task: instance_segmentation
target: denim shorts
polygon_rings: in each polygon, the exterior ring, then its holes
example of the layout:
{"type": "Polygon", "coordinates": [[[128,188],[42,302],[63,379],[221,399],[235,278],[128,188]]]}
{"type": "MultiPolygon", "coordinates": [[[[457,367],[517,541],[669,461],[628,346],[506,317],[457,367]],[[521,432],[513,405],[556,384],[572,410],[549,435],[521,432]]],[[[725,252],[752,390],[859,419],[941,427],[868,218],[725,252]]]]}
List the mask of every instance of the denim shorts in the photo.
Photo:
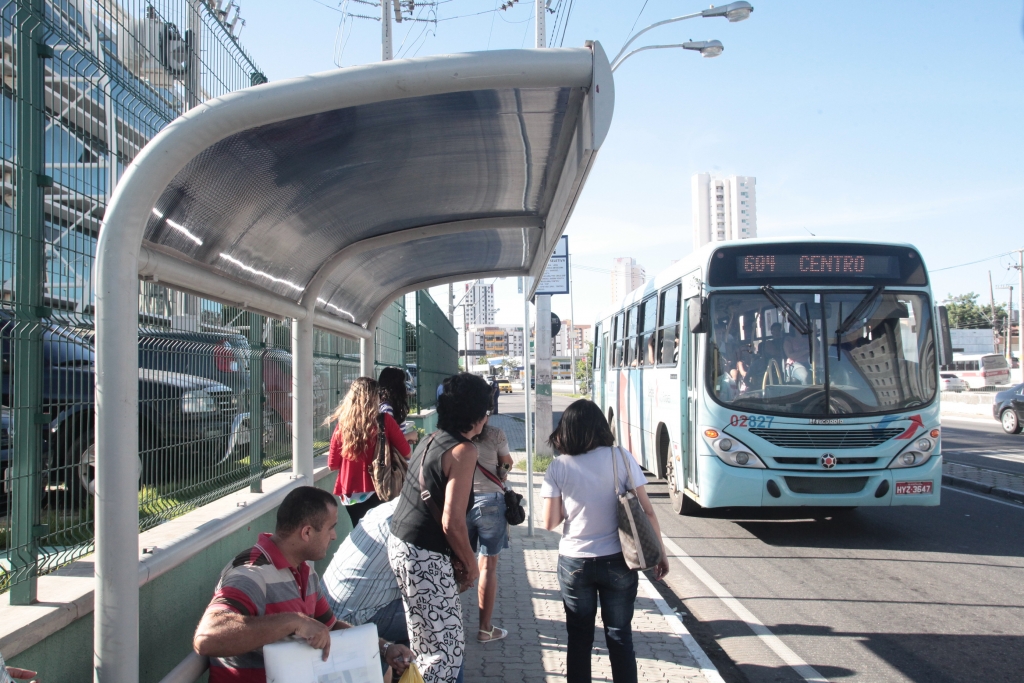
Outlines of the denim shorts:
{"type": "Polygon", "coordinates": [[[509,548],[508,537],[508,524],[505,517],[506,507],[503,493],[491,492],[493,493],[475,493],[473,506],[467,516],[467,523],[470,541],[474,551],[486,556],[498,555],[502,549],[509,548]]]}

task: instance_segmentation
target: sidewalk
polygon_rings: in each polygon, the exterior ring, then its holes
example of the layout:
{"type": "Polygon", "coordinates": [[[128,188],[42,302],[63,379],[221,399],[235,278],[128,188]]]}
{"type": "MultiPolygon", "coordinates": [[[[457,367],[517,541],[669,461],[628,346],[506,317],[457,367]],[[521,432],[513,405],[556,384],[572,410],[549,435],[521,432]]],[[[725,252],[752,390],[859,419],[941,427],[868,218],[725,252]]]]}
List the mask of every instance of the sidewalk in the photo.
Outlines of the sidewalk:
{"type": "MultiPolygon", "coordinates": [[[[507,639],[483,644],[476,642],[478,619],[476,589],[462,594],[467,643],[464,675],[467,683],[544,683],[565,680],[566,631],[556,572],[558,534],[537,528],[533,537],[527,537],[526,523],[511,528],[510,549],[502,553],[498,570],[499,586],[493,622],[509,631],[507,639]]],[[[633,621],[634,645],[637,656],[639,681],[666,683],[707,682],[681,639],[671,631],[667,621],[654,602],[641,590],[636,602],[636,611],[633,621]]],[[[611,681],[611,672],[599,613],[594,644],[593,681],[611,681]]],[[[510,480],[516,489],[522,491],[525,487],[525,473],[512,473],[510,480]]]]}

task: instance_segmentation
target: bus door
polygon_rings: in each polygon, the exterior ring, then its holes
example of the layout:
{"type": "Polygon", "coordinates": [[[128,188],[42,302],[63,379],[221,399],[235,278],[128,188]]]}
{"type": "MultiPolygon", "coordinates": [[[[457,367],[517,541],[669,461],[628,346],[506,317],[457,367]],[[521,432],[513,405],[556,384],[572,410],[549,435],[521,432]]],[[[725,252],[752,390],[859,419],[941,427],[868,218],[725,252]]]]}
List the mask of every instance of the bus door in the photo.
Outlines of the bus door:
{"type": "Polygon", "coordinates": [[[683,467],[681,482],[686,489],[699,494],[697,469],[696,442],[697,435],[696,418],[696,401],[699,378],[698,368],[700,336],[690,333],[690,309],[701,305],[700,296],[686,299],[682,316],[683,333],[681,337],[681,356],[683,365],[680,369],[681,404],[681,443],[683,467]]]}

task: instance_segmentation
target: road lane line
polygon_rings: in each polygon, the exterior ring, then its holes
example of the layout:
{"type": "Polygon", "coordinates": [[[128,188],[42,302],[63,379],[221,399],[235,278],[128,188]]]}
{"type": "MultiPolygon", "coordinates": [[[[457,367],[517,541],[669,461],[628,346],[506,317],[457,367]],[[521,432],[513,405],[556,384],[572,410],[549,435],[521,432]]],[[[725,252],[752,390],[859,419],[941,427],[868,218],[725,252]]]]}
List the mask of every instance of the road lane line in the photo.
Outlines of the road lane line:
{"type": "Polygon", "coordinates": [[[679,617],[672,609],[652,584],[642,572],[638,572],[639,582],[647,596],[653,600],[663,615],[670,628],[683,642],[686,648],[695,659],[702,674],[709,683],[726,683],[710,659],[686,628],[679,617]]]}
{"type": "Polygon", "coordinates": [[[1005,501],[991,496],[967,491],[950,485],[948,485],[941,487],[943,492],[949,491],[978,498],[980,499],[1013,507],[1019,510],[1024,510],[1024,506],[1010,501],[1005,501]]]}
{"type": "Polygon", "coordinates": [[[806,681],[810,683],[828,683],[827,679],[809,665],[786,645],[706,571],[670,538],[663,536],[663,542],[672,555],[681,561],[683,565],[723,602],[741,621],[745,622],[755,635],[785,663],[806,681]]]}

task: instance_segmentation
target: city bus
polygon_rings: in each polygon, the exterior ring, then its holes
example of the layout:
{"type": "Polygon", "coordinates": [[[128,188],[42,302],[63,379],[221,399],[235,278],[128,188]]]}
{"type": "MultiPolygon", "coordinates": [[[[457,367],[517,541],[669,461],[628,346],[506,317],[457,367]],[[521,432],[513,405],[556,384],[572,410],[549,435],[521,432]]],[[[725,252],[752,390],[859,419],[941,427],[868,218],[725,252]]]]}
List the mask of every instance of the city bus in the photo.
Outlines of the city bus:
{"type": "Polygon", "coordinates": [[[854,507],[904,505],[932,506],[940,504],[941,469],[937,337],[927,271],[919,253],[912,245],[829,240],[754,239],[708,245],[681,260],[626,297],[595,324],[594,398],[605,413],[618,441],[645,469],[668,481],[673,507],[678,514],[691,514],[703,508],[777,506],[854,507]]]}
{"type": "Polygon", "coordinates": [[[953,353],[953,360],[951,364],[941,366],[940,370],[950,372],[963,380],[973,389],[982,389],[1010,383],[1010,367],[1005,357],[999,354],[971,354],[953,353]]]}

